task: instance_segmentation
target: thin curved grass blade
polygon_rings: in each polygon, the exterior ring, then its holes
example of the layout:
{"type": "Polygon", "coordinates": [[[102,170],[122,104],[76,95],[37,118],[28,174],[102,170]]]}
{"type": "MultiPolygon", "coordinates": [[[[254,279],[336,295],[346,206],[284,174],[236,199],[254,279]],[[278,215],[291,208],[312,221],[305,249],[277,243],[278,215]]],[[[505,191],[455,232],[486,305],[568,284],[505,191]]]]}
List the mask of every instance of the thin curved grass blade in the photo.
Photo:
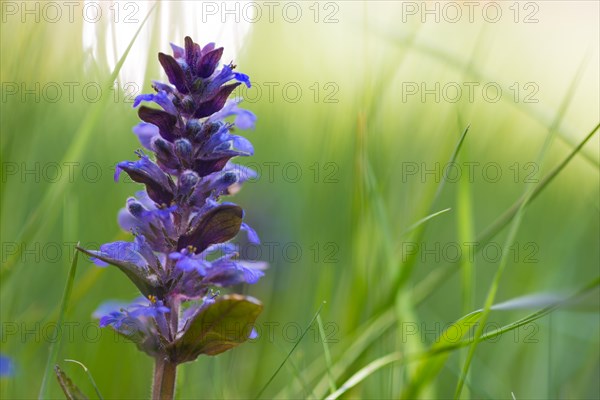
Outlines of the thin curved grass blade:
{"type": "Polygon", "coordinates": [[[275,378],[279,372],[283,367],[291,356],[295,350],[319,315],[322,309],[324,302],[319,308],[309,323],[306,329],[302,333],[292,348],[279,366],[268,380],[255,397],[255,399],[259,399],[264,392],[275,378]]]}
{"type": "MultiPolygon", "coordinates": [[[[63,321],[68,307],[73,287],[73,283],[75,279],[79,252],[76,250],[73,255],[73,259],[70,267],[68,276],[61,302],[60,311],[56,325],[57,329],[63,325],[63,321]]],[[[38,398],[43,399],[49,397],[47,392],[48,388],[47,384],[48,378],[51,373],[52,366],[56,361],[61,341],[63,335],[59,334],[56,341],[52,341],[49,348],[49,354],[46,365],[38,398]]]]}
{"type": "Polygon", "coordinates": [[[91,373],[87,367],[81,362],[76,360],[70,359],[66,359],[63,361],[77,364],[82,367],[94,389],[97,395],[100,400],[103,400],[103,397],[91,373]]]}

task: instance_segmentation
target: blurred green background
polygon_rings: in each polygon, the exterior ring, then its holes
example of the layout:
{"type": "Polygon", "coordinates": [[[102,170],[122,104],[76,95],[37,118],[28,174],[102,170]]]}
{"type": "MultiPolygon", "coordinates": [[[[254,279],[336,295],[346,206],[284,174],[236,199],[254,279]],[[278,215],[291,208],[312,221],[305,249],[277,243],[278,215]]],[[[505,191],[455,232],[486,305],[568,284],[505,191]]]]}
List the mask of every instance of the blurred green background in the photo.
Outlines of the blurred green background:
{"type": "MultiPolygon", "coordinates": [[[[507,262],[494,303],[535,293],[572,294],[599,276],[599,142],[596,134],[523,213],[514,241],[506,243],[508,228],[501,230],[482,251],[471,257],[468,248],[507,209],[560,163],[599,122],[599,6],[596,1],[500,3],[501,16],[479,2],[470,19],[464,3],[400,2],[280,2],[270,18],[265,3],[238,3],[238,24],[220,2],[167,2],[154,8],[117,75],[114,67],[148,12],[150,3],[102,2],[103,17],[86,25],[79,6],[70,21],[67,7],[59,1],[60,17],[42,3],[2,2],[1,69],[2,217],[1,353],[12,357],[16,365],[14,377],[0,379],[1,398],[37,398],[46,365],[75,241],[89,247],[129,236],[118,229],[115,215],[138,186],[111,180],[114,164],[133,157],[139,144],[130,129],[137,121],[130,95],[150,91],[150,79],[165,79],[155,56],[189,35],[201,43],[222,39],[229,42],[239,70],[250,75],[255,88],[238,92],[258,118],[256,131],[244,133],[255,145],[255,157],[238,161],[258,168],[262,176],[234,198],[264,242],[260,248],[246,247],[248,257],[270,261],[270,269],[260,283],[240,290],[260,299],[266,307],[258,322],[259,338],[220,356],[180,367],[177,398],[251,398],[258,394],[290,352],[320,307],[325,341],[315,322],[262,394],[263,398],[323,398],[368,364],[387,355],[402,359],[430,348],[449,323],[483,306],[503,253],[507,262]],[[456,143],[467,126],[469,131],[444,188],[432,203],[456,143]],[[413,229],[426,215],[450,208],[413,229]],[[455,8],[463,13],[456,23],[455,8]]],[[[462,396],[466,398],[598,398],[599,350],[598,286],[582,299],[477,347],[462,396]]],[[[76,359],[89,367],[104,398],[148,398],[153,361],[106,330],[100,330],[90,313],[104,300],[135,298],[136,290],[116,269],[99,269],[80,257],[72,298],[61,331],[59,364],[90,397],[95,391],[81,368],[63,359],[76,359]]],[[[347,398],[452,398],[468,351],[454,350],[428,378],[416,368],[440,357],[385,364],[341,396],[347,398]]],[[[489,314],[490,332],[545,306],[522,300],[519,307],[489,314]]],[[[49,377],[50,398],[63,397],[53,376],[49,377]]]]}

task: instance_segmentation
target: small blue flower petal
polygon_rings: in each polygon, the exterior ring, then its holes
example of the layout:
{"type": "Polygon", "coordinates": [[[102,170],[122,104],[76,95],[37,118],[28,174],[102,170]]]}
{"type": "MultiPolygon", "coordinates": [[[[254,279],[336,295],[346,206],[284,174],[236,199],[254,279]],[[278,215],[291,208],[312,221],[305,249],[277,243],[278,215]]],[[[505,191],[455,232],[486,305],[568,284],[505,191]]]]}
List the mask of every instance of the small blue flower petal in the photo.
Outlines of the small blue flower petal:
{"type": "Polygon", "coordinates": [[[230,116],[236,116],[235,122],[235,126],[240,129],[246,130],[247,129],[254,129],[256,120],[256,116],[250,111],[238,107],[238,105],[242,100],[240,97],[235,99],[227,101],[222,109],[214,114],[208,118],[208,121],[215,122],[223,119],[230,116]]]}
{"type": "Polygon", "coordinates": [[[267,264],[263,262],[254,262],[226,259],[225,258],[214,261],[209,269],[205,278],[205,281],[215,285],[224,287],[236,285],[242,283],[255,284],[264,274],[263,270],[267,268],[267,264]]]}
{"type": "Polygon", "coordinates": [[[185,57],[185,51],[183,48],[176,45],[172,43],[170,43],[170,45],[173,51],[173,56],[176,58],[181,58],[185,57]]]}
{"type": "Polygon", "coordinates": [[[13,361],[10,357],[0,354],[0,377],[10,377],[14,375],[15,366],[13,361]]]}
{"type": "Polygon", "coordinates": [[[249,88],[251,87],[251,83],[248,75],[241,73],[236,73],[238,72],[234,73],[234,76],[236,80],[243,83],[249,88]]]}
{"type": "Polygon", "coordinates": [[[142,94],[137,96],[134,101],[133,106],[134,108],[138,106],[142,101],[147,101],[156,103],[160,106],[167,112],[174,115],[177,115],[177,110],[167,92],[163,90],[159,90],[156,94],[142,94]]]}
{"type": "Polygon", "coordinates": [[[134,99],[133,108],[137,107],[142,101],[152,101],[154,96],[153,94],[140,94],[134,99]]]}
{"type": "Polygon", "coordinates": [[[260,244],[260,239],[258,235],[255,230],[245,223],[242,223],[240,229],[246,231],[249,242],[253,244],[260,244]]]}
{"type": "Polygon", "coordinates": [[[201,275],[205,275],[207,262],[200,256],[188,251],[188,249],[184,249],[179,252],[174,252],[169,255],[169,258],[176,261],[175,267],[185,272],[195,270],[201,275]]]}
{"type": "Polygon", "coordinates": [[[126,308],[129,304],[128,302],[113,300],[109,300],[111,301],[106,301],[96,308],[96,310],[92,313],[92,317],[96,319],[100,319],[109,314],[114,312],[118,312],[122,309],[126,308]]]}
{"type": "Polygon", "coordinates": [[[174,185],[167,174],[156,164],[149,159],[145,154],[140,154],[141,158],[137,161],[124,161],[117,164],[115,171],[115,181],[118,181],[121,171],[125,171],[133,181],[145,184],[148,195],[152,200],[158,204],[170,204],[174,196],[174,185]]]}
{"type": "Polygon", "coordinates": [[[133,129],[134,134],[137,136],[141,144],[148,150],[153,151],[152,142],[156,137],[160,137],[159,128],[152,124],[144,122],[139,122],[133,129]]]}
{"type": "Polygon", "coordinates": [[[92,253],[96,255],[126,263],[132,264],[142,269],[146,269],[148,266],[148,262],[138,251],[138,246],[136,243],[120,241],[104,244],[100,247],[100,251],[93,251],[92,253]]]}
{"type": "Polygon", "coordinates": [[[251,340],[255,339],[259,337],[259,335],[255,328],[252,328],[252,329],[248,337],[251,340]]]}

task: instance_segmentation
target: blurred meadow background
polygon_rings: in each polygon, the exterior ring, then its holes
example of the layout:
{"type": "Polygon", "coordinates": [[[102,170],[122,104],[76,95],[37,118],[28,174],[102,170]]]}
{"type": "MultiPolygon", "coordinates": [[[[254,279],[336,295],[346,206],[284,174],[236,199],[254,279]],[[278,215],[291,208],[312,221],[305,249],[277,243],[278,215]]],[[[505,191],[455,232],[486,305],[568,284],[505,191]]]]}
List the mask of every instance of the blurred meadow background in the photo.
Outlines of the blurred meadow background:
{"type": "MultiPolygon", "coordinates": [[[[180,45],[187,34],[200,44],[214,41],[227,47],[224,61],[232,60],[253,80],[254,88],[237,92],[258,118],[256,130],[245,134],[255,145],[255,156],[240,161],[262,174],[232,199],[246,210],[247,219],[262,237],[261,247],[244,246],[247,258],[267,260],[271,267],[260,283],[242,290],[265,303],[257,328],[261,337],[215,358],[205,357],[179,368],[177,398],[453,398],[525,399],[540,398],[599,398],[599,145],[597,127],[599,120],[599,2],[576,1],[476,3],[470,16],[466,3],[367,1],[275,2],[274,8],[262,2],[89,2],[81,4],[3,1],[1,35],[1,237],[0,352],[14,360],[13,376],[0,378],[0,397],[25,400],[38,397],[52,347],[58,364],[93,399],[97,394],[82,367],[63,360],[72,358],[86,365],[104,398],[148,398],[153,362],[132,345],[99,328],[91,313],[103,300],[135,298],[137,290],[114,268],[99,269],[80,256],[69,303],[62,313],[61,304],[76,241],[89,248],[130,235],[119,230],[115,216],[137,184],[112,181],[115,163],[132,159],[139,144],[130,129],[139,121],[131,106],[134,95],[149,92],[151,79],[166,80],[155,54],[170,51],[169,41],[180,45]],[[490,312],[489,305],[515,300],[490,312]],[[477,320],[483,328],[470,329],[477,320]]],[[[47,384],[47,398],[64,397],[51,372],[47,384]]]]}

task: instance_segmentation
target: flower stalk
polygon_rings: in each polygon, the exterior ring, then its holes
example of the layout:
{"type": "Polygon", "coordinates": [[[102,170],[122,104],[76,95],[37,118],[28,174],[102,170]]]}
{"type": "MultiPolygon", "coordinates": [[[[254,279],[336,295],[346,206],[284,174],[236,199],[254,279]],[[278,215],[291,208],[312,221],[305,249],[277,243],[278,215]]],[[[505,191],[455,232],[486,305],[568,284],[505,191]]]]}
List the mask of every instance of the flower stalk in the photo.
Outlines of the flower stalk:
{"type": "Polygon", "coordinates": [[[256,283],[263,275],[266,263],[239,260],[238,246],[230,241],[244,230],[248,242],[259,244],[258,235],[245,221],[243,208],[222,199],[237,192],[245,181],[256,176],[255,171],[231,161],[235,157],[253,155],[254,148],[246,138],[232,133],[236,130],[253,128],[256,118],[251,112],[238,107],[241,99],[228,99],[235,88],[242,84],[251,85],[248,76],[234,71],[233,63],[219,65],[223,51],[212,43],[202,47],[186,36],[184,48],[172,44],[173,56],[159,53],[158,58],[170,83],[152,82],[155,93],[139,95],[134,103],[141,121],[133,130],[145,150],[137,150],[138,161],[124,161],[116,164],[115,181],[124,172],[134,181],[144,185],[144,189],[128,199],[118,216],[120,226],[134,235],[133,242],[119,241],[102,245],[99,250],[78,249],[92,257],[98,266],[113,265],[122,271],[140,291],[141,297],[128,304],[108,302],[100,306],[94,314],[100,319],[100,325],[110,327],[136,344],[138,349],[156,359],[152,392],[153,399],[172,399],[175,391],[176,369],[179,364],[192,361],[201,355],[217,355],[244,342],[255,334],[252,326],[262,309],[262,304],[252,297],[221,293],[231,286],[256,283]],[[141,105],[142,101],[154,103],[158,108],[141,105]]]}
{"type": "Polygon", "coordinates": [[[176,370],[177,366],[175,363],[168,361],[168,359],[157,357],[155,361],[155,367],[153,384],[152,389],[152,400],[171,400],[174,398],[176,377],[176,370]]]}

